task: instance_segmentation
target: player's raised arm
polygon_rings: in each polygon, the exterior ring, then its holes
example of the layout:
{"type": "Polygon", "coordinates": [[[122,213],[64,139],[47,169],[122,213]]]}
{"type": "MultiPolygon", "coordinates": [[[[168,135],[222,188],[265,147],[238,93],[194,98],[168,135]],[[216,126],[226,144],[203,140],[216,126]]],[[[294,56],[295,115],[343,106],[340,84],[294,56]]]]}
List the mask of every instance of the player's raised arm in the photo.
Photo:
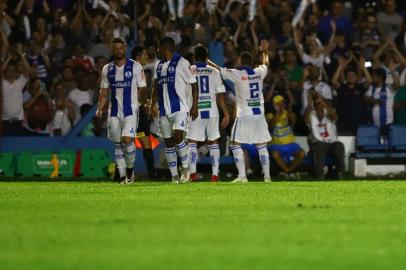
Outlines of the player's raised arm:
{"type": "Polygon", "coordinates": [[[101,78],[101,87],[99,93],[98,101],[98,105],[96,113],[96,117],[101,118],[102,118],[103,113],[103,109],[108,101],[108,97],[110,89],[109,86],[110,88],[109,82],[107,76],[107,70],[108,66],[107,65],[103,67],[101,78]]]}

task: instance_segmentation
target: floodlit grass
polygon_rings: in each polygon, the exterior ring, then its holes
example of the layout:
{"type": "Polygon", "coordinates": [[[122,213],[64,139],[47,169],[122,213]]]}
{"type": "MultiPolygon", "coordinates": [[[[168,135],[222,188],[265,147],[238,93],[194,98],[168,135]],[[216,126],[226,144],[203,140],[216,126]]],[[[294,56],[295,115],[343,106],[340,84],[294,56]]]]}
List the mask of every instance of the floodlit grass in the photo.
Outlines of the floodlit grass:
{"type": "Polygon", "coordinates": [[[193,270],[222,269],[230,270],[249,269],[369,269],[406,269],[406,181],[358,181],[354,182],[294,182],[234,184],[222,183],[215,184],[203,183],[176,185],[161,183],[145,183],[126,186],[103,182],[86,182],[0,183],[0,266],[1,270],[16,269],[137,269],[193,270]]]}

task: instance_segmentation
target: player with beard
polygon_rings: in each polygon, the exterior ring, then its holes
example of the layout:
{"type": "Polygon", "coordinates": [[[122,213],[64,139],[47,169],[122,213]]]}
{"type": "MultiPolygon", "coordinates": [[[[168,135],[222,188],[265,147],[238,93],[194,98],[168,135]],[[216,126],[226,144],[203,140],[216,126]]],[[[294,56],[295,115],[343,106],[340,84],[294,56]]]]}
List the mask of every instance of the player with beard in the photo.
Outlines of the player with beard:
{"type": "Polygon", "coordinates": [[[103,67],[101,78],[101,85],[96,116],[102,118],[103,110],[110,96],[108,115],[108,138],[115,143],[115,160],[120,177],[121,184],[129,184],[135,181],[134,171],[135,151],[134,139],[136,134],[138,120],[139,103],[138,100],[138,92],[143,91],[146,86],[144,71],[141,65],[125,56],[126,50],[126,45],[124,40],[120,38],[113,38],[111,47],[114,60],[103,67]]]}

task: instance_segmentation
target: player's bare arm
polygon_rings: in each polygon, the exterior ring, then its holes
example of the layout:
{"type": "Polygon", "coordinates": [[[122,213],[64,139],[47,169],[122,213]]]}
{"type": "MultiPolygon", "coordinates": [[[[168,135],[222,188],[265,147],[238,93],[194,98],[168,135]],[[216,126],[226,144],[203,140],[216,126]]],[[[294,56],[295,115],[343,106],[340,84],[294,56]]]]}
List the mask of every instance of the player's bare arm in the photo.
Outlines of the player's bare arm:
{"type": "Polygon", "coordinates": [[[225,101],[225,93],[219,93],[221,94],[217,94],[216,97],[217,103],[221,110],[223,114],[223,118],[221,123],[220,125],[221,129],[223,129],[227,127],[229,123],[230,119],[230,115],[229,115],[225,101]]]}
{"type": "Polygon", "coordinates": [[[96,113],[96,117],[101,118],[102,118],[103,114],[103,109],[105,106],[108,100],[109,90],[109,88],[101,88],[99,92],[98,105],[96,113]]]}
{"type": "Polygon", "coordinates": [[[152,118],[153,117],[157,116],[158,113],[156,108],[156,104],[158,100],[158,94],[157,90],[158,84],[156,78],[154,81],[154,86],[152,90],[151,97],[151,103],[149,109],[149,114],[152,118]]]}
{"type": "Polygon", "coordinates": [[[197,83],[193,83],[192,85],[191,83],[192,89],[193,101],[192,106],[190,111],[190,115],[193,121],[194,120],[198,117],[198,88],[197,83]]]}

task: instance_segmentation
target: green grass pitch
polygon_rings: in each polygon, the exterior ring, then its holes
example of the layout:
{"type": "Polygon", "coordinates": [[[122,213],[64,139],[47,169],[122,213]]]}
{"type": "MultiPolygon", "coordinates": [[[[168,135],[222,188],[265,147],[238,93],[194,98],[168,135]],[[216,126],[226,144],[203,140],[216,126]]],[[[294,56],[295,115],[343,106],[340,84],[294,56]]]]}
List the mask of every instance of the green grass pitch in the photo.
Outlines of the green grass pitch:
{"type": "Polygon", "coordinates": [[[219,269],[234,270],[245,269],[369,269],[406,269],[406,181],[345,181],[341,182],[288,182],[235,184],[225,183],[198,183],[179,185],[164,183],[140,183],[124,187],[117,184],[104,182],[22,182],[18,183],[0,182],[0,266],[1,270],[16,269],[98,269],[135,269],[196,270],[219,269]]]}

